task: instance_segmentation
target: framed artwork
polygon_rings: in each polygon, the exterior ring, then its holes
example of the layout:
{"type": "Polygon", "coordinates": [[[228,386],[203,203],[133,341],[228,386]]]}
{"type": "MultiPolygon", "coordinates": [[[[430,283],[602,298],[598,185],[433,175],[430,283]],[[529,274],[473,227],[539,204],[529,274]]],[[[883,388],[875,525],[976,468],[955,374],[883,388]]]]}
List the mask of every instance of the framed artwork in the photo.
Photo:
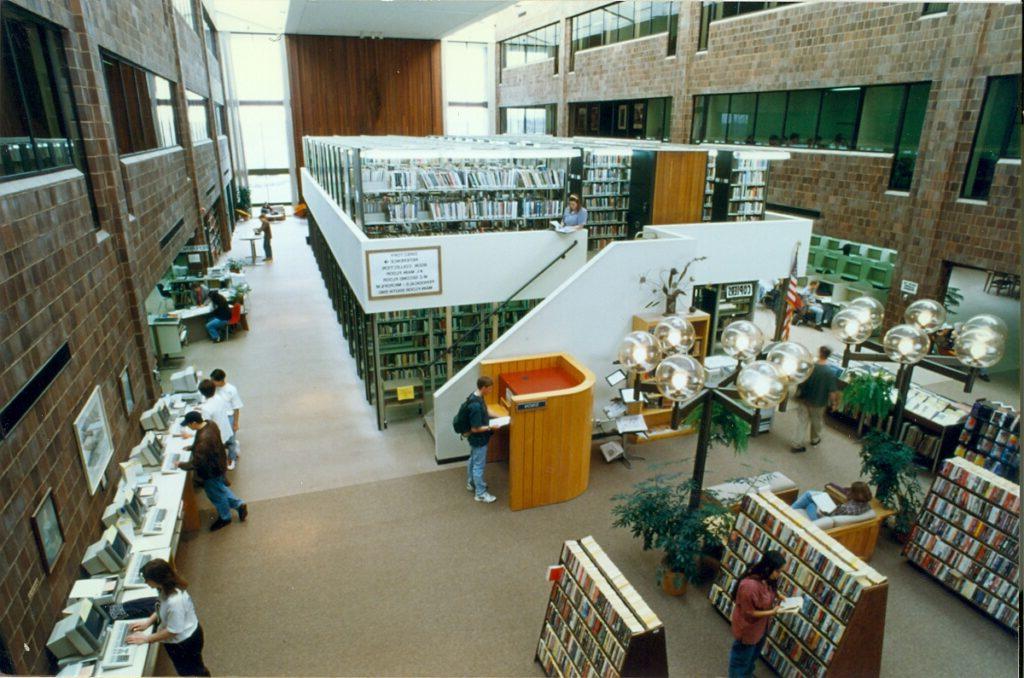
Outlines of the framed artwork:
{"type": "Polygon", "coordinates": [[[45,571],[50,575],[62,551],[64,544],[64,537],[53,495],[52,488],[47,491],[31,516],[31,522],[37,545],[45,571]]]}
{"type": "Polygon", "coordinates": [[[113,452],[113,446],[100,388],[96,386],[74,423],[75,431],[79,446],[82,463],[86,473],[90,494],[95,494],[113,452]]]}
{"type": "Polygon", "coordinates": [[[633,115],[632,130],[643,130],[645,125],[645,113],[646,105],[642,102],[633,103],[633,115]]]}
{"type": "Polygon", "coordinates": [[[617,109],[616,128],[619,130],[627,130],[628,108],[628,104],[620,104],[617,109]]]}
{"type": "Polygon", "coordinates": [[[590,107],[589,112],[589,123],[590,132],[595,133],[599,131],[600,121],[600,107],[595,105],[590,107]]]}
{"type": "Polygon", "coordinates": [[[120,375],[120,381],[124,405],[127,414],[130,415],[134,409],[135,403],[129,374],[127,365],[120,375]]]}
{"type": "Polygon", "coordinates": [[[587,107],[583,106],[578,106],[576,112],[576,117],[575,132],[579,134],[583,134],[587,132],[587,107]]]}

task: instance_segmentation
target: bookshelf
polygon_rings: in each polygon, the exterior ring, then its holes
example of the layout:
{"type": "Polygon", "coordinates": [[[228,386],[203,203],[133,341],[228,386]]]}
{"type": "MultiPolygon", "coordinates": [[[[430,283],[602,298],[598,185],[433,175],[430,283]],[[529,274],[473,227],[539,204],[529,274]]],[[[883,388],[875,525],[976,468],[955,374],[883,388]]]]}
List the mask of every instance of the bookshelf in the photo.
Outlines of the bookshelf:
{"type": "Polygon", "coordinates": [[[1020,459],[1020,416],[1011,405],[979,399],[974,404],[959,437],[954,454],[983,467],[1002,477],[1013,480],[1019,477],[1020,459]]]}
{"type": "Polygon", "coordinates": [[[717,150],[709,154],[702,200],[702,221],[747,221],[764,219],[769,175],[769,159],[754,152],[727,151],[717,150]]]}
{"type": "Polygon", "coordinates": [[[944,461],[929,491],[904,551],[909,560],[976,607],[1012,630],[1020,630],[1019,541],[1020,489],[1018,485],[960,457],[955,457],[944,461]]]}
{"type": "Polygon", "coordinates": [[[589,537],[564,542],[559,562],[565,568],[551,589],[535,657],[548,676],[569,677],[668,676],[668,669],[664,626],[593,538],[589,537]]]}
{"type": "Polygon", "coordinates": [[[717,167],[717,151],[710,151],[707,156],[706,173],[704,189],[702,201],[702,221],[707,222],[712,221],[714,196],[715,194],[715,182],[717,167]]]}
{"type": "Polygon", "coordinates": [[[716,350],[723,330],[731,322],[744,319],[752,320],[755,308],[758,281],[727,283],[694,287],[694,301],[696,306],[711,316],[711,330],[709,334],[709,353],[716,350]]]}
{"type": "Polygon", "coordinates": [[[627,148],[608,148],[585,146],[582,150],[583,154],[581,188],[581,197],[588,212],[588,252],[597,252],[612,242],[629,238],[628,217],[630,203],[630,187],[632,167],[632,151],[627,148]]]}
{"type": "Polygon", "coordinates": [[[802,595],[805,603],[798,614],[779,615],[771,621],[762,657],[780,676],[878,676],[881,663],[888,584],[885,578],[770,492],[765,491],[744,496],[722,560],[722,567],[710,591],[709,600],[727,619],[731,618],[734,595],[740,576],[768,550],[779,550],[787,556],[778,588],[780,596],[802,595]]]}

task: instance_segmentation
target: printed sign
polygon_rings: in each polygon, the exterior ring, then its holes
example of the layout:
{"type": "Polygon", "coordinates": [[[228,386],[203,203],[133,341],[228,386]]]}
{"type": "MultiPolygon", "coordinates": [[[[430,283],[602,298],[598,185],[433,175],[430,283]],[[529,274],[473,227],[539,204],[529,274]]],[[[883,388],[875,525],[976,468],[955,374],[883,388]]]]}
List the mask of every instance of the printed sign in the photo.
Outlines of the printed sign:
{"type": "Polygon", "coordinates": [[[397,393],[396,396],[398,401],[402,402],[403,401],[413,400],[415,396],[415,387],[411,385],[400,386],[396,388],[397,393]]]}
{"type": "Polygon", "coordinates": [[[366,252],[368,293],[369,299],[374,299],[434,295],[442,294],[440,246],[422,248],[409,248],[371,251],[366,252]]]}
{"type": "Polygon", "coordinates": [[[738,284],[730,284],[725,286],[725,298],[729,299],[747,297],[753,296],[753,283],[742,283],[738,284]]]}
{"type": "Polygon", "coordinates": [[[181,248],[181,253],[202,252],[209,252],[210,249],[209,245],[194,245],[190,246],[185,246],[181,248]]]}
{"type": "Polygon", "coordinates": [[[907,294],[916,294],[918,290],[918,284],[915,282],[906,280],[902,280],[900,287],[901,292],[907,294]]]}
{"type": "Polygon", "coordinates": [[[531,410],[542,409],[546,407],[546,401],[537,401],[533,402],[521,403],[517,405],[517,411],[531,410]]]}

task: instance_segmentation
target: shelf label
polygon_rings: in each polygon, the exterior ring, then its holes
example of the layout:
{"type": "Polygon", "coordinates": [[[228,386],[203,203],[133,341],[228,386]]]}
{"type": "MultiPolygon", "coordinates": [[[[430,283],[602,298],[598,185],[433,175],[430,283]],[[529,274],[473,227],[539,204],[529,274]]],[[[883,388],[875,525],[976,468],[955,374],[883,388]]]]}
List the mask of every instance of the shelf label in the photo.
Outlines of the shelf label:
{"type": "Polygon", "coordinates": [[[369,299],[375,299],[433,295],[442,294],[441,259],[439,245],[421,248],[409,248],[367,251],[366,260],[368,291],[369,299]]]}
{"type": "Polygon", "coordinates": [[[544,409],[546,406],[546,401],[536,401],[534,402],[530,402],[517,404],[517,411],[531,410],[544,409]]]}
{"type": "Polygon", "coordinates": [[[918,284],[915,282],[907,280],[902,280],[900,287],[901,292],[907,294],[916,294],[918,290],[918,284]]]}

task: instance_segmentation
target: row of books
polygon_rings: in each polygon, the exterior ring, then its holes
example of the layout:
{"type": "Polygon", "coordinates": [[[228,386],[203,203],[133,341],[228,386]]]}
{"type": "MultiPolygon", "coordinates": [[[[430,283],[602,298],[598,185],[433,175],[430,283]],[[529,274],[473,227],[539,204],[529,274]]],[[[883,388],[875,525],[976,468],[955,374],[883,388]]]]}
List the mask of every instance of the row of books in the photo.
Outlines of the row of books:
{"type": "Polygon", "coordinates": [[[534,217],[544,217],[557,218],[562,215],[563,203],[557,200],[537,200],[525,199],[523,202],[523,216],[534,217]]]}
{"type": "Polygon", "coordinates": [[[601,212],[594,214],[588,215],[588,226],[591,224],[624,224],[622,212],[612,212],[601,212]]]}
{"type": "Polygon", "coordinates": [[[1015,483],[1002,478],[994,478],[975,472],[972,468],[959,464],[948,464],[941,469],[941,475],[950,481],[966,489],[1011,512],[1019,515],[1020,509],[1020,497],[1019,486],[1015,483]]]}
{"type": "Polygon", "coordinates": [[[464,201],[432,202],[428,203],[429,212],[432,218],[449,220],[462,219],[519,218],[519,202],[510,200],[484,200],[464,201]]]}
{"type": "Polygon", "coordinates": [[[626,169],[592,169],[587,172],[586,180],[590,182],[619,181],[629,181],[630,177],[630,172],[628,168],[626,169]]]}
{"type": "Polygon", "coordinates": [[[729,216],[753,216],[762,215],[764,212],[764,204],[761,202],[739,202],[731,205],[729,209],[729,216]]]}
{"type": "Polygon", "coordinates": [[[620,603],[617,593],[582,553],[578,545],[572,542],[566,542],[563,546],[561,558],[566,570],[605,624],[622,645],[627,645],[631,636],[643,630],[633,615],[620,603]]]}
{"type": "Polygon", "coordinates": [[[965,509],[971,513],[983,519],[988,523],[996,526],[1008,534],[1017,534],[1019,525],[1018,513],[999,507],[983,497],[939,476],[935,479],[932,488],[935,493],[957,506],[965,509]]]}
{"type": "Polygon", "coordinates": [[[933,460],[940,453],[942,440],[940,436],[927,432],[918,426],[909,422],[902,422],[899,439],[905,444],[922,456],[933,460]]]}
{"type": "MultiPolygon", "coordinates": [[[[943,519],[960,527],[977,538],[982,540],[1003,552],[1011,551],[1017,547],[1017,539],[1008,535],[999,528],[968,512],[946,501],[937,494],[932,492],[925,500],[924,508],[943,519]]],[[[955,457],[951,459],[959,459],[955,457]]]]}
{"type": "Polygon", "coordinates": [[[1010,628],[1019,628],[1019,609],[1014,605],[990,593],[969,578],[965,577],[963,572],[949,566],[940,558],[930,553],[915,543],[910,543],[906,550],[907,557],[949,588],[969,600],[998,621],[1010,628]]]}
{"type": "Polygon", "coordinates": [[[408,191],[420,189],[430,191],[486,189],[495,190],[520,188],[535,189],[563,189],[565,181],[565,171],[545,168],[518,168],[474,169],[470,170],[450,168],[410,169],[393,169],[365,168],[362,175],[363,191],[367,193],[394,191],[408,191]]]}
{"type": "Polygon", "coordinates": [[[1016,593],[1017,587],[1014,582],[1008,580],[1005,576],[995,572],[940,538],[924,529],[919,529],[914,532],[913,543],[940,560],[946,565],[960,571],[979,586],[993,594],[1012,603],[1012,598],[1016,593]]]}
{"type": "Polygon", "coordinates": [[[598,675],[607,675],[616,674],[615,667],[621,665],[625,658],[625,649],[600,621],[592,607],[582,598],[582,594],[576,588],[574,598],[576,602],[572,603],[562,584],[569,584],[569,591],[576,587],[568,580],[556,584],[552,592],[552,599],[548,609],[547,621],[559,635],[565,646],[570,647],[569,638],[578,644],[582,652],[582,661],[574,661],[578,669],[585,673],[587,665],[592,666],[598,675]],[[584,617],[577,607],[585,614],[590,618],[584,617]]]}
{"type": "Polygon", "coordinates": [[[966,414],[960,403],[918,387],[914,387],[908,392],[906,409],[923,418],[932,421],[941,426],[947,427],[959,424],[965,420],[966,414]]]}
{"type": "Polygon", "coordinates": [[[741,185],[734,185],[731,190],[730,196],[730,200],[735,201],[764,201],[764,187],[745,187],[741,185]]]}
{"type": "Polygon", "coordinates": [[[583,188],[583,197],[587,199],[588,205],[592,202],[591,198],[595,196],[620,197],[628,198],[628,192],[622,187],[615,185],[608,184],[590,185],[585,184],[583,188]]]}
{"type": "Polygon", "coordinates": [[[925,512],[919,516],[917,524],[924,530],[942,540],[947,544],[972,558],[994,572],[1011,580],[1016,580],[1019,571],[1016,561],[990,545],[976,539],[958,527],[929,512],[925,512]]]}
{"type": "Polygon", "coordinates": [[[595,226],[588,225],[587,229],[589,238],[624,238],[627,234],[625,225],[593,225],[595,226]]]}
{"type": "Polygon", "coordinates": [[[974,403],[971,413],[958,440],[958,445],[954,453],[1005,478],[1014,479],[1019,476],[1020,460],[1020,445],[1019,441],[1020,417],[1014,408],[1001,403],[994,403],[983,399],[974,403]]]}
{"type": "Polygon", "coordinates": [[[628,198],[621,197],[611,197],[595,198],[586,205],[588,212],[607,210],[624,211],[628,209],[628,198]]]}

